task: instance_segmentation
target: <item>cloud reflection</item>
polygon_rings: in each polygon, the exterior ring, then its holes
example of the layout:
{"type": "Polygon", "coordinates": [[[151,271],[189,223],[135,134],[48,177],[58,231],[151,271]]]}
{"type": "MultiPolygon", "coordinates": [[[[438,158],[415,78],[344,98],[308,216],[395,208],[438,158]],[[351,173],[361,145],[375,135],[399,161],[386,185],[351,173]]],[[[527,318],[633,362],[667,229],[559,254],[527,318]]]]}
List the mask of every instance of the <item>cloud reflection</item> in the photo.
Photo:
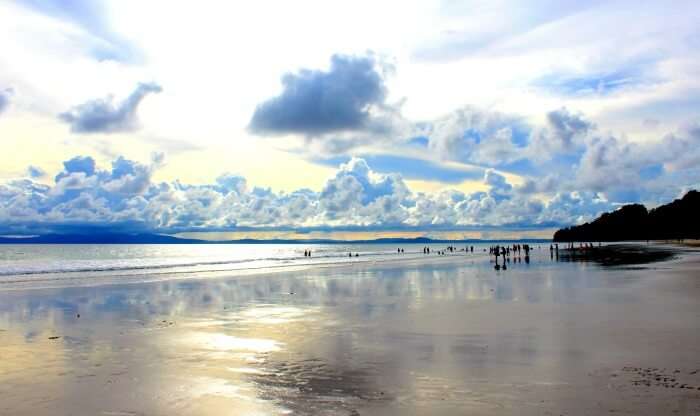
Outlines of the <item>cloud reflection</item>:
{"type": "MultiPolygon", "coordinates": [[[[433,407],[445,399],[458,408],[491,409],[504,387],[489,384],[493,378],[514,386],[535,381],[546,383],[563,368],[570,372],[596,359],[594,349],[585,350],[578,342],[570,342],[559,322],[609,308],[611,303],[634,302],[635,294],[623,291],[631,279],[613,279],[601,269],[577,263],[558,263],[534,255],[530,264],[512,263],[507,272],[496,273],[486,259],[471,262],[461,260],[404,265],[358,265],[352,269],[334,268],[224,279],[172,281],[139,284],[0,292],[0,341],[0,356],[11,356],[24,348],[35,358],[52,348],[55,359],[43,362],[42,368],[0,366],[0,385],[12,381],[12,374],[22,374],[13,387],[28,404],[40,399],[29,387],[42,372],[61,374],[42,382],[45,390],[55,383],[68,386],[65,392],[54,392],[53,400],[60,402],[87,394],[95,396],[95,413],[102,411],[96,398],[104,397],[100,385],[121,389],[122,394],[158,392],[161,401],[143,398],[142,409],[181,414],[195,405],[203,414],[233,409],[267,413],[352,413],[369,406],[395,410],[406,406],[433,407]],[[603,294],[602,288],[621,291],[617,298],[603,294]],[[48,344],[47,334],[61,335],[60,341],[48,344]],[[93,381],[90,387],[81,382],[86,376],[93,381]]],[[[115,401],[109,411],[122,411],[115,401]]]]}

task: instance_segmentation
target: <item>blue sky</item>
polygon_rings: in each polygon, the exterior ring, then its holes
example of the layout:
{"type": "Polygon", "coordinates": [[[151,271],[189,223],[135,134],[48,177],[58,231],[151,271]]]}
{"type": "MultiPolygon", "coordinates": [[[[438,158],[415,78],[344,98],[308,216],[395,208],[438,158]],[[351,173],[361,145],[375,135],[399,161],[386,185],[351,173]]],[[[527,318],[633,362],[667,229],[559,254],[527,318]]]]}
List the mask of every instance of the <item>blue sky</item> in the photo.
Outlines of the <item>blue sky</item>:
{"type": "Polygon", "coordinates": [[[0,226],[0,234],[28,234],[82,230],[181,232],[256,230],[319,230],[434,231],[527,230],[527,235],[546,236],[554,227],[580,223],[625,203],[661,204],[700,186],[700,6],[697,2],[625,1],[518,1],[312,2],[124,1],[27,0],[0,2],[0,226]]]}

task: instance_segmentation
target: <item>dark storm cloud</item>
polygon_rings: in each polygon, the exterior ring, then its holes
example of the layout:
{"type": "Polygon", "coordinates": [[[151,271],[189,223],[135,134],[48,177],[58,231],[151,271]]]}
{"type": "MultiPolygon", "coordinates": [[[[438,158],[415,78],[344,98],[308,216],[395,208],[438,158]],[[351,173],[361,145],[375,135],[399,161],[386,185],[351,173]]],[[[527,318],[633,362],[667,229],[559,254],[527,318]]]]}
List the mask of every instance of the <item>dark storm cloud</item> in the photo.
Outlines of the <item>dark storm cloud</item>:
{"type": "Polygon", "coordinates": [[[282,78],[283,90],[281,94],[264,102],[257,107],[249,125],[252,132],[263,135],[301,134],[311,136],[335,132],[370,128],[370,107],[383,105],[387,93],[382,74],[378,70],[376,61],[371,56],[363,57],[335,55],[331,58],[330,70],[326,71],[304,69],[296,73],[289,73],[282,78]]]}
{"type": "Polygon", "coordinates": [[[148,94],[161,92],[162,88],[154,83],[140,83],[132,93],[121,103],[115,105],[111,97],[92,100],[74,107],[70,110],[59,115],[60,119],[70,124],[72,133],[111,133],[135,130],[137,126],[136,112],[140,103],[148,94]]]}

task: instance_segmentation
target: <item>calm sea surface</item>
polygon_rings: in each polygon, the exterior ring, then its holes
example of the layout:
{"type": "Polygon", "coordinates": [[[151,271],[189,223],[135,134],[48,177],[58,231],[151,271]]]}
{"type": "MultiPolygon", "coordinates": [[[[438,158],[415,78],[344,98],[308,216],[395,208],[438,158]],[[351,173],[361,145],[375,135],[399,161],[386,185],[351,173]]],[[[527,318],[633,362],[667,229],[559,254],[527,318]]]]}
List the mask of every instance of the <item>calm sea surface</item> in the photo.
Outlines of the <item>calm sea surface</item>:
{"type": "MultiPolygon", "coordinates": [[[[114,280],[141,278],[150,279],[188,274],[219,273],[300,266],[389,261],[398,259],[405,260],[424,257],[424,245],[408,244],[400,246],[405,252],[398,254],[399,245],[371,244],[333,244],[323,245],[281,244],[153,245],[126,244],[121,245],[0,245],[0,283],[65,283],[69,281],[85,283],[85,281],[107,278],[114,280]],[[304,255],[305,250],[311,250],[311,258],[304,255]]],[[[464,253],[468,246],[461,243],[451,255],[485,255],[486,244],[474,244],[474,253],[464,253]]],[[[434,257],[439,250],[444,250],[447,244],[434,244],[429,246],[434,257]]]]}

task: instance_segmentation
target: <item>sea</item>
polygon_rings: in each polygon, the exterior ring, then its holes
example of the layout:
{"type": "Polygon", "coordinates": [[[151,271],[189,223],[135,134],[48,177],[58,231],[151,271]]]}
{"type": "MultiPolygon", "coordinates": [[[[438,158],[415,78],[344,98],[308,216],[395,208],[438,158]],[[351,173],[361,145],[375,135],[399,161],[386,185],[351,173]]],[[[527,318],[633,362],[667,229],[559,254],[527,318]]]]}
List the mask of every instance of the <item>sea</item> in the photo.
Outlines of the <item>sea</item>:
{"type": "Polygon", "coordinates": [[[189,276],[204,277],[211,275],[231,274],[281,270],[286,268],[340,265],[367,262],[381,262],[425,258],[424,248],[429,247],[432,256],[442,255],[457,256],[485,256],[490,243],[467,243],[453,244],[454,251],[445,251],[450,244],[349,244],[110,244],[0,244],[0,286],[10,284],[38,284],[51,285],[100,283],[108,279],[112,281],[137,280],[155,280],[189,276]],[[304,256],[305,251],[311,251],[311,256],[304,256]]]}

